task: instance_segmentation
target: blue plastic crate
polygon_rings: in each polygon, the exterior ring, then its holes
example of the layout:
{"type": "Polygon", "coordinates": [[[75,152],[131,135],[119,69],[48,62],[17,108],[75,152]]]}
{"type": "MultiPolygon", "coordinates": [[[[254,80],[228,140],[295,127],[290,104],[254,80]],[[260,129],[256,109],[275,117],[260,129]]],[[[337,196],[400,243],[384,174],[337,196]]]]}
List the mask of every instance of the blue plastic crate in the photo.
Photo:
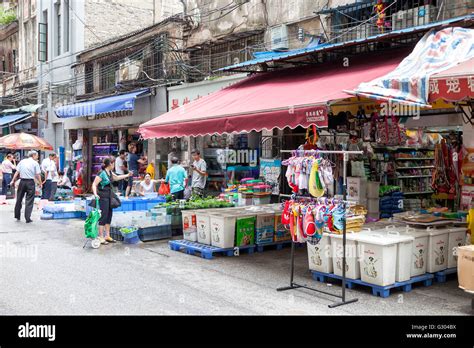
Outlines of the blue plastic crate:
{"type": "Polygon", "coordinates": [[[127,199],[129,200],[121,200],[121,206],[117,208],[114,209],[114,211],[131,211],[135,210],[135,203],[133,200],[127,199]]]}
{"type": "Polygon", "coordinates": [[[128,244],[136,244],[140,242],[140,238],[137,236],[135,236],[131,238],[125,238],[123,239],[123,243],[128,244]]]}
{"type": "Polygon", "coordinates": [[[134,209],[132,210],[147,210],[148,204],[146,200],[142,200],[138,201],[138,200],[134,202],[134,209]]]}
{"type": "Polygon", "coordinates": [[[85,213],[80,211],[75,211],[71,212],[61,212],[51,214],[53,215],[52,219],[68,219],[79,218],[83,218],[85,217],[85,213]]]}

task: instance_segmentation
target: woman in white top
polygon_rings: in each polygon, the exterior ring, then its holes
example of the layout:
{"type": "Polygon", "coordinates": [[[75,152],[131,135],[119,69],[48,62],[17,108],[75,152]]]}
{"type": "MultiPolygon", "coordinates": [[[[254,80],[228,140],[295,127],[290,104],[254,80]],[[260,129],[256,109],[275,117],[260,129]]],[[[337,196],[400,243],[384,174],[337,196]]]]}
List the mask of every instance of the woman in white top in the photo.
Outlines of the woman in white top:
{"type": "Polygon", "coordinates": [[[155,193],[156,191],[156,185],[155,185],[157,181],[156,180],[152,180],[150,174],[146,174],[145,177],[145,179],[141,182],[140,182],[139,188],[141,197],[142,196],[149,193],[155,193]]]}

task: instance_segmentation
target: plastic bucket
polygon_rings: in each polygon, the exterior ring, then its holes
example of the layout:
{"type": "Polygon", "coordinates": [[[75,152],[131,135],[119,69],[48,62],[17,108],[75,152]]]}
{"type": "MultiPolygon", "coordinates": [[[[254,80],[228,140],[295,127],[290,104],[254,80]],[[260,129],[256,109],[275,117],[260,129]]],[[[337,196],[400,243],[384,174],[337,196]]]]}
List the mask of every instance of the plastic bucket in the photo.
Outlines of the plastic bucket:
{"type": "Polygon", "coordinates": [[[323,235],[319,242],[313,242],[308,238],[307,245],[308,259],[309,265],[309,269],[325,273],[332,273],[333,271],[332,253],[331,246],[331,240],[328,233],[323,233],[323,235]]]}
{"type": "Polygon", "coordinates": [[[211,244],[211,245],[222,248],[230,248],[234,247],[235,234],[236,214],[221,214],[215,213],[210,215],[211,244]]]}
{"type": "Polygon", "coordinates": [[[196,211],[194,210],[183,210],[182,213],[183,238],[186,240],[193,241],[197,241],[197,232],[196,215],[196,211]]]}
{"type": "Polygon", "coordinates": [[[457,267],[457,258],[454,256],[457,255],[457,248],[466,245],[466,236],[467,232],[466,228],[460,227],[453,227],[448,229],[449,230],[448,249],[448,262],[447,267],[452,268],[457,267]]]}
{"type": "MultiPolygon", "coordinates": [[[[346,277],[352,279],[360,279],[360,266],[358,261],[357,242],[355,238],[355,234],[351,233],[347,233],[346,238],[346,277]]],[[[332,255],[333,267],[334,274],[342,276],[343,252],[343,245],[342,234],[330,234],[331,251],[332,255]]]]}

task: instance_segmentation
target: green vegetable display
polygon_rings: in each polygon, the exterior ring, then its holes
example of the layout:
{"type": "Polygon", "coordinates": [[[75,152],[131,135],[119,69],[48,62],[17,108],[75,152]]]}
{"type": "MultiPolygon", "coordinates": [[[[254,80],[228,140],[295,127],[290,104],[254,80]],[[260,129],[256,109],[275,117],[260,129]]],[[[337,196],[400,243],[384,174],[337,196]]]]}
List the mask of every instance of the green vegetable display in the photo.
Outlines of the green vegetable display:
{"type": "Polygon", "coordinates": [[[124,234],[127,234],[135,232],[137,229],[133,227],[122,227],[124,228],[120,228],[120,232],[124,234]]]}
{"type": "MultiPolygon", "coordinates": [[[[200,198],[193,196],[190,200],[186,202],[184,207],[180,210],[194,210],[201,209],[218,208],[222,208],[233,207],[234,204],[216,198],[211,196],[204,198],[200,198]]],[[[167,208],[167,214],[172,215],[174,211],[178,210],[179,205],[179,201],[171,201],[173,202],[162,203],[156,206],[159,208],[167,208]]]]}

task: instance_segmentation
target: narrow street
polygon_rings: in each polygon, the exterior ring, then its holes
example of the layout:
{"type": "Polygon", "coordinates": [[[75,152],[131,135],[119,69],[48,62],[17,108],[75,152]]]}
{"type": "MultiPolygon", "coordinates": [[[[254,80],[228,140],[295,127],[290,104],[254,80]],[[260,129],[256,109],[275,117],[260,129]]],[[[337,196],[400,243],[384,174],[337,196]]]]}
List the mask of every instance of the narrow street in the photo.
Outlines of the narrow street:
{"type": "MultiPolygon", "coordinates": [[[[8,201],[8,205],[0,206],[0,278],[2,282],[0,289],[0,315],[77,315],[90,314],[137,315],[170,314],[217,315],[222,314],[245,315],[277,314],[292,315],[470,315],[470,297],[460,290],[456,278],[449,278],[448,282],[426,288],[418,286],[408,293],[396,292],[386,299],[372,296],[367,289],[349,290],[349,297],[358,297],[360,302],[332,309],[328,308],[332,298],[297,290],[290,292],[278,293],[275,289],[288,283],[290,250],[270,251],[237,257],[217,257],[211,261],[172,251],[168,248],[167,241],[151,242],[128,246],[119,243],[103,246],[99,249],[84,248],[83,220],[65,220],[45,221],[39,220],[39,212],[35,206],[32,223],[16,222],[13,217],[13,201],[8,201]]],[[[308,271],[306,249],[301,247],[297,252],[297,264],[296,273],[299,281],[324,289],[329,287],[312,280],[308,271]]],[[[339,286],[333,286],[329,291],[340,291],[339,286]]]]}

